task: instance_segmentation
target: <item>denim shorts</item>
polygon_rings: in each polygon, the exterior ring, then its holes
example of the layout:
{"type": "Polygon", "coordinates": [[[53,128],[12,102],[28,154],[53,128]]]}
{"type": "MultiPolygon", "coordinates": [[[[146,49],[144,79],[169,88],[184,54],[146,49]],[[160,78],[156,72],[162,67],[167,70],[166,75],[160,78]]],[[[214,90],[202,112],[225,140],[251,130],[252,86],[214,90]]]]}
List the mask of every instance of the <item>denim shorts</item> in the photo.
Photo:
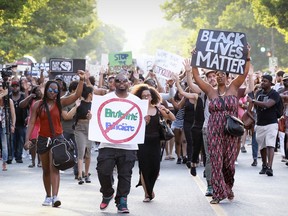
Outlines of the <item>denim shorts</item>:
{"type": "MultiPolygon", "coordinates": [[[[43,154],[47,152],[51,149],[52,145],[50,144],[52,144],[52,140],[48,137],[38,136],[37,147],[37,153],[39,154],[43,154]]],[[[56,137],[57,138],[63,137],[63,136],[62,134],[56,137]]]]}

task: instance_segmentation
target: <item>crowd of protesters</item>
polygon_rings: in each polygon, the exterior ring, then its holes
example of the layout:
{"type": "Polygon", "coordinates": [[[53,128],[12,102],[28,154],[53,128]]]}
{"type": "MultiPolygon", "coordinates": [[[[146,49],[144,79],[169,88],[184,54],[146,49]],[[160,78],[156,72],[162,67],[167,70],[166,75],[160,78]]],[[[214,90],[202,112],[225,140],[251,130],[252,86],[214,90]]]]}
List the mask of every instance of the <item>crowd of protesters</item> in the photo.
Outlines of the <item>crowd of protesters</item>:
{"type": "Polygon", "coordinates": [[[148,112],[145,117],[146,129],[144,144],[116,147],[112,144],[100,143],[97,161],[97,171],[103,197],[100,206],[101,211],[105,209],[114,196],[113,182],[114,184],[113,171],[116,165],[118,173],[118,182],[115,202],[119,213],[129,213],[127,202],[127,197],[130,191],[132,170],[137,157],[139,162],[139,184],[144,190],[144,202],[150,202],[156,197],[153,190],[157,177],[160,171],[161,151],[166,150],[165,160],[174,160],[176,155],[176,164],[185,164],[193,177],[197,175],[197,166],[202,162],[205,167],[204,175],[207,181],[207,187],[206,196],[212,196],[211,204],[217,204],[225,198],[232,200],[234,196],[233,190],[235,166],[239,152],[246,153],[245,145],[247,138],[252,138],[252,166],[257,166],[257,159],[262,157],[262,165],[259,174],[273,175],[273,162],[275,149],[279,148],[282,156],[282,160],[288,167],[288,142],[286,138],[288,134],[288,74],[278,69],[275,79],[270,75],[262,72],[255,72],[251,63],[249,52],[244,75],[237,76],[220,71],[192,68],[188,59],[183,62],[184,71],[171,77],[162,85],[157,74],[151,69],[144,78],[139,68],[116,75],[105,70],[101,70],[98,82],[87,72],[79,71],[79,80],[67,84],[62,76],[56,76],[53,80],[45,81],[43,74],[37,79],[30,76],[16,77],[10,77],[10,82],[5,76],[0,83],[1,156],[2,164],[2,171],[9,171],[9,163],[23,163],[24,154],[30,154],[32,161],[27,168],[34,168],[37,160],[37,166],[43,169],[43,182],[46,194],[43,205],[57,207],[62,204],[58,196],[60,178],[59,171],[51,163],[49,149],[46,145],[48,137],[52,137],[44,105],[47,104],[51,112],[56,135],[74,140],[78,162],[74,168],[74,173],[79,185],[91,182],[89,170],[91,153],[94,142],[88,140],[88,129],[91,116],[90,112],[93,95],[111,95],[111,97],[149,100],[148,112]],[[226,112],[241,119],[247,112],[251,112],[254,124],[247,128],[242,138],[232,136],[224,133],[225,117],[226,112]],[[159,114],[165,118],[175,133],[175,137],[166,143],[160,140],[159,129],[159,114]],[[283,114],[280,118],[276,113],[281,100],[283,105],[283,114]],[[9,113],[6,112],[5,97],[8,98],[9,113]],[[6,134],[7,129],[10,134],[10,139],[6,134]]]}

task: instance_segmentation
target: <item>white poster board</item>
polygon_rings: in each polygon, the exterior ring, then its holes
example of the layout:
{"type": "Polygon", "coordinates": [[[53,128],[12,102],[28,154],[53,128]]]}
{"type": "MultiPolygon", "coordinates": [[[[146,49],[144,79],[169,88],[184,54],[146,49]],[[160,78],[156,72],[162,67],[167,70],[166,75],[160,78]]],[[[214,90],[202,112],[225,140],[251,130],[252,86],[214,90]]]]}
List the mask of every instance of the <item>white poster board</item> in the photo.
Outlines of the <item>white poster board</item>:
{"type": "Polygon", "coordinates": [[[88,136],[90,141],[91,140],[108,143],[119,144],[139,144],[144,143],[145,131],[146,123],[144,118],[147,114],[148,108],[148,101],[139,99],[135,95],[135,101],[130,100],[121,98],[115,98],[115,93],[111,93],[103,96],[94,95],[93,98],[91,110],[92,114],[92,118],[89,124],[89,131],[88,136]]]}
{"type": "Polygon", "coordinates": [[[181,56],[162,50],[157,50],[155,57],[155,65],[154,72],[160,76],[166,79],[169,79],[173,73],[179,74],[180,72],[183,68],[183,64],[184,58],[181,57],[181,56]]]}

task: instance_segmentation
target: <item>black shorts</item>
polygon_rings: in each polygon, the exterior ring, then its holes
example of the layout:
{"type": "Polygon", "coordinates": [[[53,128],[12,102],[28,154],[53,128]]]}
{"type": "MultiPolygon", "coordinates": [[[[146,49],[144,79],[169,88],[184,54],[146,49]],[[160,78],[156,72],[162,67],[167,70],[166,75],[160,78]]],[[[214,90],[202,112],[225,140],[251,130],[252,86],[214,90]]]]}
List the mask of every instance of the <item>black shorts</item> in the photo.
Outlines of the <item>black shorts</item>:
{"type": "Polygon", "coordinates": [[[38,136],[37,147],[37,153],[39,154],[43,154],[47,152],[51,149],[51,143],[46,143],[50,141],[48,139],[50,138],[46,137],[38,136]]]}

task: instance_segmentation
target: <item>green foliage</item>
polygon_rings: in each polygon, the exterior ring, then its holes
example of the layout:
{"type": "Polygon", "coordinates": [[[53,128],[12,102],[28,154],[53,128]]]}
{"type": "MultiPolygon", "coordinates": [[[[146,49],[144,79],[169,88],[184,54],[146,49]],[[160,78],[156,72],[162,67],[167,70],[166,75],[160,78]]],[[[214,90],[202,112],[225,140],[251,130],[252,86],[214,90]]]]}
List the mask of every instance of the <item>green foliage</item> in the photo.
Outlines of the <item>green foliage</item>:
{"type": "MultiPolygon", "coordinates": [[[[166,19],[171,20],[176,20],[180,21],[183,27],[194,30],[194,35],[190,36],[190,46],[193,47],[195,45],[199,29],[213,29],[243,32],[246,33],[247,39],[252,47],[251,54],[253,57],[253,62],[255,69],[259,70],[268,67],[268,56],[260,51],[261,46],[267,49],[272,49],[271,28],[263,26],[263,22],[270,23],[270,27],[272,23],[277,19],[275,17],[271,17],[270,12],[263,3],[264,1],[267,5],[271,4],[274,5],[274,12],[276,13],[276,4],[283,2],[282,7],[284,7],[284,2],[288,2],[285,0],[270,0],[272,1],[264,0],[232,0],[200,0],[171,0],[166,2],[161,6],[166,15],[166,19]]],[[[278,32],[274,31],[274,56],[278,57],[279,66],[287,65],[288,61],[287,52],[288,45],[286,44],[282,35],[283,31],[281,31],[277,28],[278,32]]],[[[283,10],[282,16],[288,13],[283,10]]],[[[288,25],[287,20],[285,25],[288,25]]]]}
{"type": "Polygon", "coordinates": [[[5,62],[11,62],[38,47],[41,47],[45,45],[54,46],[62,45],[69,39],[76,39],[82,37],[93,30],[98,23],[95,19],[96,15],[94,12],[95,4],[95,0],[69,0],[69,2],[60,0],[20,0],[8,1],[2,0],[0,3],[0,33],[1,37],[0,46],[0,61],[5,62]]]}
{"type": "Polygon", "coordinates": [[[61,46],[47,46],[39,48],[33,51],[33,56],[36,56],[36,60],[39,61],[45,56],[48,59],[52,57],[73,58],[77,58],[84,59],[87,54],[91,58],[91,62],[95,62],[96,60],[100,61],[102,53],[116,52],[123,49],[122,45],[123,45],[125,41],[124,36],[124,31],[116,27],[102,24],[96,28],[87,35],[85,37],[81,38],[75,40],[70,38],[61,46]]]}
{"type": "Polygon", "coordinates": [[[287,43],[288,41],[288,10],[287,12],[288,5],[288,1],[286,0],[254,0],[253,2],[252,0],[252,5],[255,16],[258,22],[267,27],[274,27],[281,33],[285,36],[285,39],[287,43]]]}

